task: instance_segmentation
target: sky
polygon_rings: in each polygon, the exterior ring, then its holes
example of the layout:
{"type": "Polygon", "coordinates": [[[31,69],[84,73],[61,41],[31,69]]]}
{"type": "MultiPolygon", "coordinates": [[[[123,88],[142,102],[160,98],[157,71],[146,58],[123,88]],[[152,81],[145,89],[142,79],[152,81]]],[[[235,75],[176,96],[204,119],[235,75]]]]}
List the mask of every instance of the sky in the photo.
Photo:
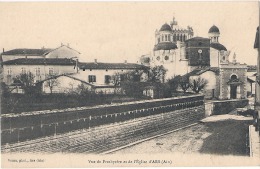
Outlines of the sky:
{"type": "Polygon", "coordinates": [[[257,57],[257,53],[253,46],[255,38],[256,28],[259,24],[259,9],[257,1],[246,2],[246,1],[229,2],[225,1],[219,2],[189,2],[184,2],[0,2],[0,49],[4,48],[6,51],[17,48],[57,48],[63,43],[68,45],[81,53],[80,60],[90,62],[96,59],[101,62],[129,62],[136,63],[141,55],[150,54],[154,46],[155,40],[155,30],[160,28],[165,22],[169,24],[173,17],[177,20],[179,25],[185,28],[189,25],[194,29],[195,36],[208,37],[208,30],[214,24],[220,29],[220,37],[219,42],[231,51],[230,58],[236,53],[237,60],[242,63],[252,64],[256,64],[257,57]]]}

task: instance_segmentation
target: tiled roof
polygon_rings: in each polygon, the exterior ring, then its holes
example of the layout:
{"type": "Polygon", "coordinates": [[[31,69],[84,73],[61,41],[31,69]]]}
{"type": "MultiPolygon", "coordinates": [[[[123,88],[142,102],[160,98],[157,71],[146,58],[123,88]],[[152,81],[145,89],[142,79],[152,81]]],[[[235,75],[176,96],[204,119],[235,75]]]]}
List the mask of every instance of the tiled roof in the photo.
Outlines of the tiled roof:
{"type": "Polygon", "coordinates": [[[177,47],[178,46],[174,43],[170,42],[161,42],[163,43],[158,43],[158,44],[154,46],[154,51],[161,50],[167,50],[176,49],[177,47]]]}
{"type": "Polygon", "coordinates": [[[22,48],[24,49],[15,49],[7,51],[2,53],[2,55],[17,55],[32,56],[41,56],[45,53],[51,51],[52,49],[43,48],[41,49],[28,49],[22,48]]]}
{"type": "Polygon", "coordinates": [[[247,71],[250,72],[255,72],[257,68],[257,66],[255,65],[247,65],[247,69],[248,67],[247,71]]]}
{"type": "Polygon", "coordinates": [[[204,72],[211,71],[215,73],[216,74],[220,73],[219,72],[219,68],[215,67],[209,67],[207,68],[199,68],[192,71],[182,76],[184,78],[189,78],[191,76],[197,76],[203,74],[204,72]]]}
{"type": "Polygon", "coordinates": [[[76,50],[66,45],[62,45],[54,49],[50,49],[50,50],[44,53],[44,55],[46,55],[56,50],[57,50],[62,47],[65,47],[78,53],[79,54],[81,53],[76,50]]]}
{"type": "Polygon", "coordinates": [[[77,63],[74,60],[65,58],[18,58],[20,59],[10,60],[3,62],[3,65],[74,65],[77,63]]]}
{"type": "Polygon", "coordinates": [[[149,68],[143,65],[131,63],[106,63],[96,62],[98,63],[92,62],[84,62],[86,63],[80,62],[79,64],[79,68],[82,69],[145,69],[149,68]]]}
{"type": "Polygon", "coordinates": [[[55,75],[54,76],[46,78],[46,79],[36,82],[36,84],[45,82],[46,81],[52,79],[56,79],[63,76],[68,77],[70,78],[81,82],[91,86],[92,87],[94,87],[94,85],[89,83],[85,81],[80,79],[73,76],[75,73],[69,73],[65,74],[55,75]]]}
{"type": "Polygon", "coordinates": [[[226,47],[223,45],[219,43],[211,43],[210,46],[211,47],[218,50],[223,50],[227,51],[226,47]]]}

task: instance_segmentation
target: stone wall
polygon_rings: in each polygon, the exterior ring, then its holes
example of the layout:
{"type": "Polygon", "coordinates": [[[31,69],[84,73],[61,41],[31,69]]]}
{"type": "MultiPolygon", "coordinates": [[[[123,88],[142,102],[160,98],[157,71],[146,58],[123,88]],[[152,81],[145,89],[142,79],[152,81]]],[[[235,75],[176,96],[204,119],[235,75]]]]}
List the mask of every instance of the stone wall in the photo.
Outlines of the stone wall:
{"type": "MultiPolygon", "coordinates": [[[[187,97],[163,99],[158,99],[145,101],[124,103],[122,104],[107,105],[91,107],[87,107],[71,108],[63,110],[32,112],[17,114],[6,114],[1,116],[1,127],[2,144],[19,142],[27,140],[35,139],[40,137],[51,136],[76,130],[83,129],[91,129],[103,125],[120,123],[145,117],[149,119],[150,116],[159,115],[158,117],[162,117],[168,113],[172,114],[174,116],[183,111],[187,115],[192,115],[186,119],[186,120],[193,116],[193,112],[197,118],[196,113],[198,110],[199,112],[198,120],[204,116],[204,96],[185,96],[187,97]]],[[[173,119],[164,119],[162,122],[166,120],[175,120],[173,119]]]]}
{"type": "Polygon", "coordinates": [[[88,129],[61,135],[49,137],[45,140],[42,139],[34,141],[34,143],[20,143],[19,146],[14,145],[4,146],[2,148],[2,152],[45,152],[52,153],[56,152],[81,153],[100,153],[114,149],[134,142],[161,134],[193,124],[204,118],[204,105],[194,107],[190,108],[185,108],[181,110],[172,111],[149,116],[132,119],[126,121],[113,123],[89,128],[88,129]],[[67,141],[67,138],[70,138],[70,141],[67,141]]]}
{"type": "Polygon", "coordinates": [[[248,105],[248,99],[234,99],[236,100],[232,100],[214,101],[206,103],[205,102],[206,116],[214,115],[227,114],[229,113],[237,108],[242,108],[248,105]]]}

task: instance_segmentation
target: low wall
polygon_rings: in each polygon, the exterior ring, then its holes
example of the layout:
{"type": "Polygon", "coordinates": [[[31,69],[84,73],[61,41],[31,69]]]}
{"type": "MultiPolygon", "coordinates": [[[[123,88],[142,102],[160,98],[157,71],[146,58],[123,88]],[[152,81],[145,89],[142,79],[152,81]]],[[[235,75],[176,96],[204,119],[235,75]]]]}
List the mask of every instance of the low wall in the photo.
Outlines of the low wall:
{"type": "Polygon", "coordinates": [[[19,152],[23,152],[27,153],[38,152],[55,153],[59,152],[72,153],[100,153],[104,152],[144,139],[171,131],[195,123],[204,118],[204,105],[189,108],[185,108],[181,110],[153,115],[145,117],[141,117],[136,119],[132,119],[122,122],[103,125],[87,129],[55,136],[56,137],[49,137],[46,139],[39,139],[39,144],[37,140],[21,143],[17,147],[17,144],[10,145],[6,146],[2,146],[2,153],[19,152]]]}
{"type": "Polygon", "coordinates": [[[158,115],[164,113],[172,112],[174,114],[178,114],[178,111],[185,110],[188,114],[193,113],[188,109],[202,106],[203,108],[200,113],[204,114],[204,96],[190,96],[188,97],[162,99],[150,100],[148,101],[132,102],[120,104],[91,107],[82,107],[71,109],[47,111],[32,112],[17,114],[6,114],[1,116],[1,128],[2,126],[1,134],[2,138],[1,140],[2,144],[19,142],[33,139],[41,137],[54,135],[80,129],[88,129],[95,128],[102,125],[118,123],[149,116],[158,115]]]}
{"type": "Polygon", "coordinates": [[[235,99],[233,100],[229,100],[213,101],[205,103],[206,115],[207,116],[214,115],[227,114],[236,109],[237,108],[242,108],[248,105],[249,102],[248,99],[235,99]]]}

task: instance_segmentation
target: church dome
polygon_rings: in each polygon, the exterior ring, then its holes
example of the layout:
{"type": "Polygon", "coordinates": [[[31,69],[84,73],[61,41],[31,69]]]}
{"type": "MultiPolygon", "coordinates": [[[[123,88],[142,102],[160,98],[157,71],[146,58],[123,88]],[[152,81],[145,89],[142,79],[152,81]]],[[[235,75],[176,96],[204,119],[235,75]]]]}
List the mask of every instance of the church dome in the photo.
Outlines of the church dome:
{"type": "Polygon", "coordinates": [[[208,33],[220,33],[219,28],[216,26],[214,25],[210,28],[208,33]]]}
{"type": "Polygon", "coordinates": [[[163,43],[158,43],[158,44],[154,46],[154,51],[161,50],[166,50],[177,49],[177,45],[175,43],[169,42],[161,42],[163,43]]]}
{"type": "Polygon", "coordinates": [[[172,30],[169,24],[165,23],[164,26],[163,24],[160,30],[161,31],[172,31],[172,30]]]}
{"type": "Polygon", "coordinates": [[[217,50],[221,51],[222,50],[227,51],[227,50],[225,46],[219,43],[211,43],[210,46],[211,47],[217,50]]]}

